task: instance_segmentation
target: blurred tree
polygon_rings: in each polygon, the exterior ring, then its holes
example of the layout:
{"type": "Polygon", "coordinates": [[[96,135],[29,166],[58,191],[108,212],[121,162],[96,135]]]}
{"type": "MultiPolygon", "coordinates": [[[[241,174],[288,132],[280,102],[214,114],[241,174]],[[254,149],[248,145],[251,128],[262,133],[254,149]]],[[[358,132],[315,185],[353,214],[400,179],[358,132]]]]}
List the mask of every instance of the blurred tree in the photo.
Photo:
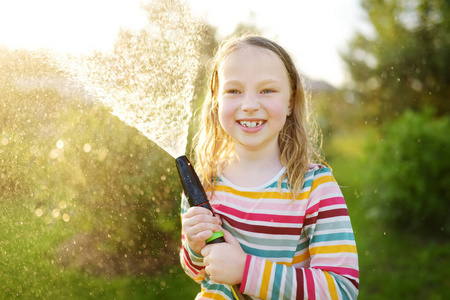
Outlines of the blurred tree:
{"type": "Polygon", "coordinates": [[[440,236],[448,236],[450,232],[450,218],[448,214],[450,207],[450,160],[446,159],[450,156],[450,140],[448,136],[450,129],[450,117],[433,117],[434,112],[430,109],[420,112],[414,112],[408,109],[398,118],[394,121],[387,122],[384,130],[384,137],[382,143],[375,142],[372,146],[375,150],[371,156],[371,162],[366,169],[366,174],[368,181],[365,200],[369,215],[385,221],[389,227],[405,234],[412,233],[425,237],[440,236]]]}
{"type": "MultiPolygon", "coordinates": [[[[30,215],[38,217],[47,224],[62,222],[80,233],[61,246],[59,253],[62,264],[83,269],[88,272],[115,274],[121,273],[150,274],[177,264],[180,233],[179,210],[179,201],[181,190],[173,158],[133,128],[127,126],[78,86],[79,90],[63,76],[63,72],[52,63],[52,54],[47,52],[13,51],[0,48],[0,178],[1,200],[18,201],[30,210],[30,215]]],[[[115,48],[115,56],[128,64],[122,65],[111,59],[111,73],[104,78],[129,88],[142,70],[138,68],[150,58],[145,51],[154,45],[148,44],[147,31],[135,32],[124,30],[119,34],[115,48]]],[[[199,32],[200,62],[203,73],[216,45],[214,37],[215,29],[204,25],[199,32]]],[[[179,9],[178,1],[157,1],[158,10],[147,9],[150,21],[169,13],[173,19],[185,17],[179,9]]],[[[205,89],[204,74],[200,73],[196,82],[197,99],[202,100],[205,89]]],[[[96,54],[92,59],[99,59],[102,55],[96,54]]],[[[164,51],[163,47],[156,50],[164,51]]]]}
{"type": "Polygon", "coordinates": [[[362,0],[362,6],[365,10],[373,27],[373,34],[358,33],[353,39],[350,44],[349,50],[342,54],[347,64],[354,82],[353,90],[362,103],[367,115],[367,120],[377,123],[386,118],[396,117],[407,108],[418,110],[426,105],[435,107],[438,114],[450,114],[450,2],[446,0],[362,0]]]}
{"type": "Polygon", "coordinates": [[[133,128],[126,126],[104,108],[83,98],[81,91],[77,93],[59,71],[48,63],[49,53],[41,53],[0,49],[0,177],[1,201],[14,202],[29,209],[31,217],[38,217],[47,225],[62,221],[79,234],[62,247],[60,262],[92,272],[106,272],[111,275],[122,273],[151,273],[160,269],[163,264],[169,266],[176,263],[179,232],[178,220],[180,187],[172,158],[133,128]]]}

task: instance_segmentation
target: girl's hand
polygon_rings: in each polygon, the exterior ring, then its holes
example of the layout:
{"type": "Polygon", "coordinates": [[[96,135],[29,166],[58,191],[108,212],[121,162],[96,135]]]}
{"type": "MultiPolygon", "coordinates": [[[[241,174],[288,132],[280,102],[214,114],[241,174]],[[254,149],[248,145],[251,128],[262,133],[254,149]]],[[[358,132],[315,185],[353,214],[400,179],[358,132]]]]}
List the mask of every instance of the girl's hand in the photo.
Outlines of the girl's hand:
{"type": "Polygon", "coordinates": [[[206,243],[205,241],[213,235],[213,232],[217,232],[222,230],[221,226],[221,221],[219,217],[212,215],[212,212],[205,208],[199,207],[191,207],[182,217],[182,230],[187,240],[189,246],[197,255],[201,255],[201,250],[205,247],[206,243]]]}
{"type": "Polygon", "coordinates": [[[218,283],[232,285],[239,284],[241,283],[244,272],[247,255],[242,249],[239,243],[231,233],[223,229],[222,229],[226,243],[218,243],[205,246],[201,251],[201,255],[204,257],[205,271],[209,275],[210,279],[218,283]]]}

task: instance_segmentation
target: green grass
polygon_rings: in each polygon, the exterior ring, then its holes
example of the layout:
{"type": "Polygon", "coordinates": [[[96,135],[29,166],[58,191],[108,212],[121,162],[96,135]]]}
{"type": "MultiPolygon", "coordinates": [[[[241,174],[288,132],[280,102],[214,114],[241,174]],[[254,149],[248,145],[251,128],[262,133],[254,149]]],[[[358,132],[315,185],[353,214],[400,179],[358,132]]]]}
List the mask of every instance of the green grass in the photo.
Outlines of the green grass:
{"type": "Polygon", "coordinates": [[[374,137],[374,133],[370,131],[361,133],[334,137],[327,149],[327,153],[331,158],[329,162],[346,200],[355,233],[359,257],[360,271],[360,299],[450,299],[450,241],[444,240],[429,239],[418,236],[415,232],[405,232],[399,233],[391,230],[389,224],[384,224],[366,209],[365,201],[367,201],[364,189],[365,166],[370,159],[364,156],[364,146],[367,140],[374,137]]]}
{"type": "Polygon", "coordinates": [[[75,234],[70,222],[66,223],[61,221],[50,224],[46,224],[21,203],[27,199],[9,199],[0,201],[0,210],[2,214],[0,218],[0,299],[160,299],[193,299],[199,290],[198,285],[185,275],[178,265],[170,268],[160,276],[156,277],[138,276],[125,276],[110,278],[103,276],[97,276],[75,269],[64,268],[60,263],[55,251],[61,244],[75,234]]]}

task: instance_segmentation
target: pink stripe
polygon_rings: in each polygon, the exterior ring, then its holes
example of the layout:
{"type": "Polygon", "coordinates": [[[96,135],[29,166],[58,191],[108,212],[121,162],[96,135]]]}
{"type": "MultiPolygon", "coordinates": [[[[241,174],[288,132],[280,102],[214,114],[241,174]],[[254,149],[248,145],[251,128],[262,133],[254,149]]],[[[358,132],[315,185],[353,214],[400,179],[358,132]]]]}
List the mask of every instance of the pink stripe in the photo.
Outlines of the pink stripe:
{"type": "Polygon", "coordinates": [[[315,188],[311,193],[314,193],[315,198],[316,197],[322,195],[338,193],[341,193],[341,191],[339,187],[336,182],[332,181],[326,181],[328,182],[324,182],[317,186],[315,188]]]}
{"type": "Polygon", "coordinates": [[[324,207],[328,206],[337,205],[346,204],[344,198],[342,197],[332,197],[334,198],[329,198],[321,200],[320,203],[320,207],[324,207]]]}
{"type": "Polygon", "coordinates": [[[310,215],[318,211],[319,209],[319,203],[316,204],[310,207],[306,210],[306,215],[310,215]]]}
{"type": "Polygon", "coordinates": [[[186,248],[183,247],[184,253],[183,257],[184,255],[185,265],[186,265],[196,274],[197,274],[205,267],[200,266],[196,266],[191,260],[188,252],[186,248]]]}
{"type": "Polygon", "coordinates": [[[239,291],[240,293],[244,293],[244,292],[246,288],[248,276],[249,269],[251,260],[251,256],[249,255],[247,255],[246,259],[244,272],[243,277],[239,291]]]}
{"type": "Polygon", "coordinates": [[[321,270],[332,272],[341,275],[347,275],[351,276],[355,278],[359,278],[359,271],[355,269],[349,268],[340,267],[322,266],[315,266],[315,268],[323,269],[321,270]]]}
{"type": "MultiPolygon", "coordinates": [[[[328,299],[330,295],[330,293],[328,284],[319,284],[315,286],[316,290],[316,294],[318,297],[318,299],[328,299]]],[[[314,277],[315,278],[322,282],[326,282],[326,279],[325,275],[323,271],[318,269],[310,268],[314,277]]]]}
{"type": "Polygon", "coordinates": [[[315,295],[314,278],[310,269],[304,269],[306,278],[306,283],[308,295],[308,299],[314,300],[316,299],[315,295]]]}
{"type": "Polygon", "coordinates": [[[340,205],[344,204],[345,206],[345,199],[342,197],[332,197],[334,198],[329,198],[320,200],[319,202],[312,206],[307,209],[306,213],[307,215],[312,214],[315,212],[316,212],[321,208],[334,205],[340,205]]]}
{"type": "MultiPolygon", "coordinates": [[[[335,258],[325,257],[317,255],[315,256],[314,257],[313,264],[311,267],[317,268],[321,268],[320,265],[327,265],[336,263],[336,262],[335,258]]],[[[355,253],[355,257],[350,256],[346,256],[339,259],[339,264],[342,265],[351,266],[355,266],[355,270],[357,268],[358,264],[358,259],[355,253]]]]}
{"type": "Polygon", "coordinates": [[[252,260],[253,266],[252,274],[250,277],[251,280],[249,290],[249,294],[253,295],[257,295],[257,290],[259,295],[259,285],[260,281],[259,279],[261,271],[261,267],[262,259],[260,259],[254,256],[252,256],[252,260]]]}
{"type": "MultiPolygon", "coordinates": [[[[277,201],[280,199],[262,199],[254,202],[250,201],[242,201],[240,196],[234,195],[229,193],[221,192],[216,192],[221,198],[220,203],[227,205],[236,204],[246,210],[252,210],[256,206],[260,209],[271,211],[275,210],[280,211],[292,212],[299,211],[303,211],[308,203],[307,199],[291,202],[290,198],[285,201],[281,202],[277,201]]],[[[219,204],[216,196],[210,201],[212,206],[219,204]]]]}
{"type": "Polygon", "coordinates": [[[226,206],[219,204],[220,205],[214,206],[214,210],[220,213],[221,212],[232,215],[241,219],[244,219],[248,221],[258,221],[273,222],[282,223],[299,224],[303,224],[303,216],[288,216],[267,214],[257,213],[246,213],[226,206]]]}

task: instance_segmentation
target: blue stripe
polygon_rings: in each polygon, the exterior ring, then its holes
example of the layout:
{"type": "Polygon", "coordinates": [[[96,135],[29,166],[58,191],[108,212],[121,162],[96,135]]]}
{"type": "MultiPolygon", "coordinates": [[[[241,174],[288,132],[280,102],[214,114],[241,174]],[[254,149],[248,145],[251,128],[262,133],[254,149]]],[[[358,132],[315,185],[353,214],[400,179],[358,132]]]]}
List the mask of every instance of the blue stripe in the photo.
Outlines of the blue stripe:
{"type": "Polygon", "coordinates": [[[283,291],[284,295],[283,295],[282,299],[291,299],[291,288],[293,284],[293,280],[294,276],[295,273],[294,268],[286,268],[287,272],[286,273],[285,282],[285,286],[283,287],[283,291]],[[286,288],[287,287],[289,288],[286,288]]]}
{"type": "Polygon", "coordinates": [[[294,251],[286,250],[264,250],[252,248],[245,245],[241,245],[242,249],[247,253],[251,255],[268,258],[273,257],[271,258],[289,257],[293,257],[295,252],[294,251]]]}
{"type": "Polygon", "coordinates": [[[315,231],[316,232],[327,230],[338,229],[348,229],[352,230],[352,227],[350,222],[348,218],[347,220],[343,221],[339,221],[328,223],[320,223],[320,226],[316,226],[315,231]]]}
{"type": "Polygon", "coordinates": [[[282,279],[283,270],[283,266],[278,264],[275,264],[276,267],[275,272],[275,277],[273,282],[273,286],[272,295],[271,299],[279,299],[281,281],[282,279]]]}
{"type": "Polygon", "coordinates": [[[355,240],[354,235],[353,233],[348,232],[345,232],[341,233],[326,234],[320,235],[314,235],[313,240],[312,238],[311,244],[319,242],[332,241],[351,240],[355,240]]]}
{"type": "Polygon", "coordinates": [[[306,241],[298,245],[296,249],[296,252],[300,251],[306,248],[308,248],[309,244],[309,240],[306,241]]]}
{"type": "Polygon", "coordinates": [[[208,284],[208,280],[207,282],[205,278],[205,280],[203,280],[203,284],[206,289],[206,292],[209,292],[214,293],[218,291],[220,291],[224,293],[229,299],[234,299],[234,297],[231,290],[229,289],[227,285],[216,284],[214,283],[208,284]]]}
{"type": "Polygon", "coordinates": [[[347,294],[345,290],[341,287],[342,286],[338,284],[339,289],[341,293],[343,300],[350,300],[350,299],[347,294]]]}
{"type": "Polygon", "coordinates": [[[331,170],[329,168],[324,166],[324,167],[321,168],[315,172],[316,176],[318,174],[328,173],[331,173],[331,170]]]}
{"type": "MultiPolygon", "coordinates": [[[[306,188],[311,187],[313,179],[312,176],[310,179],[306,180],[305,181],[302,187],[302,189],[306,188]]],[[[287,182],[287,179],[284,179],[281,185],[282,189],[285,190],[289,190],[287,182]]],[[[277,188],[278,186],[278,181],[276,181],[266,187],[267,188],[277,188]]],[[[305,174],[305,180],[308,176],[308,174],[309,173],[305,174]]]]}

